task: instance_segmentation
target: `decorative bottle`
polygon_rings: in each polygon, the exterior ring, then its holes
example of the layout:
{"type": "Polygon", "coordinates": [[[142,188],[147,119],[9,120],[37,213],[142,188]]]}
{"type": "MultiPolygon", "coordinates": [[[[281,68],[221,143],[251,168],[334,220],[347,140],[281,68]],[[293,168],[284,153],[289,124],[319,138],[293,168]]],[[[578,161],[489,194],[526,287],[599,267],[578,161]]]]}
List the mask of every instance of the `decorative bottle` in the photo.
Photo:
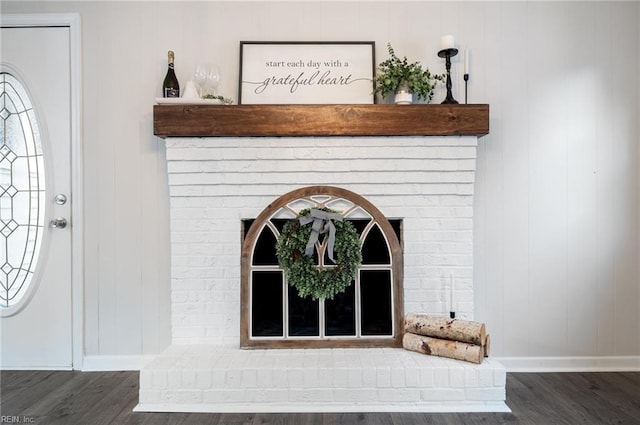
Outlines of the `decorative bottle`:
{"type": "Polygon", "coordinates": [[[168,98],[180,98],[180,90],[179,83],[174,70],[174,52],[170,50],[168,53],[168,67],[166,75],[163,82],[163,97],[168,98]]]}

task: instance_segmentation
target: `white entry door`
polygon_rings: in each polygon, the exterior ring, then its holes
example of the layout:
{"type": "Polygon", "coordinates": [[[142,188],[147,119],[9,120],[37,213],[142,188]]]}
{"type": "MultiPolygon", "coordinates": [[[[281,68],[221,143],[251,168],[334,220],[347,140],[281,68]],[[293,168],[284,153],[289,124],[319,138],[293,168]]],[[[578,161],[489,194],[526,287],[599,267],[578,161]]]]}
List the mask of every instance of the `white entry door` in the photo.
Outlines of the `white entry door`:
{"type": "Polygon", "coordinates": [[[2,27],[0,35],[0,198],[0,329],[1,338],[0,366],[5,369],[71,369],[73,360],[71,271],[71,229],[74,221],[71,215],[71,120],[70,27],[2,27]]]}

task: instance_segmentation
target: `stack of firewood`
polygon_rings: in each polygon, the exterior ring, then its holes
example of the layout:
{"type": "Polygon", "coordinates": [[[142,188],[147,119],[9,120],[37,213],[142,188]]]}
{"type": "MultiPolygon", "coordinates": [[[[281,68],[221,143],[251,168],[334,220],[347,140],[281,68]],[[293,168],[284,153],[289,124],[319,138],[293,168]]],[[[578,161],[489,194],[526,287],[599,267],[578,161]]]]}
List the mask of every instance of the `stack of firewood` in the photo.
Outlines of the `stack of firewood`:
{"type": "Polygon", "coordinates": [[[484,357],[488,357],[490,340],[483,323],[412,313],[405,316],[405,333],[403,339],[403,345],[405,349],[425,354],[456,359],[480,364],[484,357]]]}

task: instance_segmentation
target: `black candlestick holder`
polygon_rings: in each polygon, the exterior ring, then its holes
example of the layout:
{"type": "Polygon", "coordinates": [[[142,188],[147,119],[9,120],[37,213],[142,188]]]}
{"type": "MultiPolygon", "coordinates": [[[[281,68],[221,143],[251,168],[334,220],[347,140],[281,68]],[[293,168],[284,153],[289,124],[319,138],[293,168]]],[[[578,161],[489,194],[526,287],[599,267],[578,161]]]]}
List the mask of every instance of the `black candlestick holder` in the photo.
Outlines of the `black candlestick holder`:
{"type": "Polygon", "coordinates": [[[463,77],[465,84],[465,104],[469,103],[468,102],[468,86],[469,74],[467,73],[465,73],[463,77]]]}
{"type": "Polygon", "coordinates": [[[458,104],[458,101],[455,100],[452,94],[451,69],[451,57],[458,55],[458,49],[454,48],[450,48],[438,51],[438,56],[446,59],[446,82],[447,94],[445,99],[441,104],[458,104]]]}

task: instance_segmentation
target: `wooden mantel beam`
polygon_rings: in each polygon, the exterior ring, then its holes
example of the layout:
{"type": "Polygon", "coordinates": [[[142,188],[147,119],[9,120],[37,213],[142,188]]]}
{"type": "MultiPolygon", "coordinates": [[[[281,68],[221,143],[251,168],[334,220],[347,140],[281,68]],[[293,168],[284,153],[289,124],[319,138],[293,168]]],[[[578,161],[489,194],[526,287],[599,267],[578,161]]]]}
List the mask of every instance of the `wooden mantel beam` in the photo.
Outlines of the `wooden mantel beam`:
{"type": "Polygon", "coordinates": [[[424,104],[401,105],[229,105],[154,105],[154,135],[161,137],[215,137],[220,136],[241,137],[264,136],[449,136],[469,135],[482,136],[489,133],[489,104],[460,105],[424,104]]]}

